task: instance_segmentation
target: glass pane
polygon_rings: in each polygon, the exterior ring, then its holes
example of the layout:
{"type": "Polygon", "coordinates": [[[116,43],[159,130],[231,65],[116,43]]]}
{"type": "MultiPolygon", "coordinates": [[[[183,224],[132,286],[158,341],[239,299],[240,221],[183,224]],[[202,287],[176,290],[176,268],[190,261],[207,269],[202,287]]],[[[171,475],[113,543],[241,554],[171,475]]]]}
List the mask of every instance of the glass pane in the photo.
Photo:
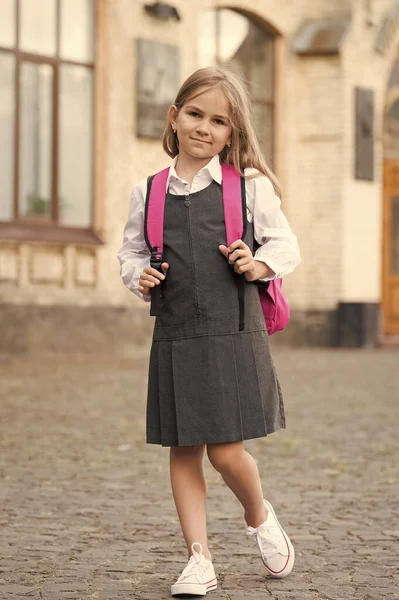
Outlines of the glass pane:
{"type": "Polygon", "coordinates": [[[235,55],[243,43],[248,33],[249,27],[249,22],[247,18],[234,11],[228,9],[212,10],[202,11],[199,21],[199,63],[200,67],[215,65],[219,62],[233,62],[235,59],[235,55]]]}
{"type": "Polygon", "coordinates": [[[52,150],[52,99],[53,71],[51,65],[41,65],[30,63],[24,63],[21,68],[20,147],[19,200],[19,212],[21,216],[30,216],[51,217],[51,172],[52,150]]]}
{"type": "Polygon", "coordinates": [[[254,102],[252,109],[252,122],[258,138],[259,144],[269,167],[273,167],[272,159],[273,153],[273,111],[271,106],[254,102]]]}
{"type": "Polygon", "coordinates": [[[395,99],[395,97],[392,97],[387,100],[389,102],[386,114],[384,130],[385,159],[399,159],[399,100],[395,99]]]}
{"type": "Polygon", "coordinates": [[[56,12],[57,0],[20,0],[20,48],[25,51],[40,54],[52,56],[56,54],[56,12]]]}
{"type": "Polygon", "coordinates": [[[273,100],[273,81],[274,77],[273,60],[273,50],[274,46],[273,41],[268,35],[257,27],[251,25],[251,34],[252,41],[251,45],[252,55],[248,71],[248,75],[252,97],[256,99],[273,100]]]}
{"type": "Polygon", "coordinates": [[[0,221],[8,221],[13,219],[14,213],[14,135],[15,93],[14,87],[15,83],[15,57],[7,53],[0,53],[0,143],[3,150],[0,154],[0,221]]]}
{"type": "Polygon", "coordinates": [[[220,62],[240,62],[239,56],[247,44],[247,40],[250,27],[250,23],[247,18],[234,11],[227,9],[223,9],[215,12],[217,12],[219,19],[218,35],[219,39],[218,44],[218,53],[220,62]]]}
{"type": "Polygon", "coordinates": [[[396,60],[392,68],[392,69],[388,82],[388,90],[392,89],[394,87],[398,86],[399,82],[399,61],[397,60],[396,60]]]}
{"type": "Polygon", "coordinates": [[[392,275],[399,276],[399,197],[393,197],[391,200],[391,266],[390,270],[392,275]]]}
{"type": "Polygon", "coordinates": [[[15,47],[16,41],[16,0],[0,0],[0,46],[7,47],[15,47]]]}
{"type": "Polygon", "coordinates": [[[59,187],[60,221],[63,225],[83,227],[91,226],[92,174],[92,157],[93,149],[92,145],[93,125],[92,80],[92,71],[84,67],[63,65],[60,70],[59,137],[59,187]]]}
{"type": "Polygon", "coordinates": [[[60,54],[61,58],[83,62],[92,62],[94,53],[94,13],[93,0],[61,0],[61,31],[60,54]]]}

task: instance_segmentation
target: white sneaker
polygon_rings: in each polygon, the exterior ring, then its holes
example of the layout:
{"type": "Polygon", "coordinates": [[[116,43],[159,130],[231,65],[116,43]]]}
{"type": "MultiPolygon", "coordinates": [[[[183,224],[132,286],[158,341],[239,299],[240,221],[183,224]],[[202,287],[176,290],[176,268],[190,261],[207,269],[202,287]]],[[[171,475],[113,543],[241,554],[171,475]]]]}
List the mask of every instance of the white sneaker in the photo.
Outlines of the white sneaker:
{"type": "Polygon", "coordinates": [[[203,553],[203,549],[200,543],[194,542],[191,548],[193,553],[187,565],[175,584],[171,586],[171,592],[172,596],[181,595],[200,595],[204,596],[209,591],[217,589],[217,581],[213,565],[211,561],[206,559],[203,553]],[[199,551],[194,550],[196,546],[199,547],[199,551]]]}
{"type": "Polygon", "coordinates": [[[266,568],[273,577],[280,578],[286,577],[292,570],[295,559],[295,554],[293,546],[290,540],[278,521],[272,506],[268,501],[264,500],[264,504],[268,510],[268,515],[266,521],[257,528],[247,527],[247,535],[251,536],[256,544],[263,562],[266,568]]]}

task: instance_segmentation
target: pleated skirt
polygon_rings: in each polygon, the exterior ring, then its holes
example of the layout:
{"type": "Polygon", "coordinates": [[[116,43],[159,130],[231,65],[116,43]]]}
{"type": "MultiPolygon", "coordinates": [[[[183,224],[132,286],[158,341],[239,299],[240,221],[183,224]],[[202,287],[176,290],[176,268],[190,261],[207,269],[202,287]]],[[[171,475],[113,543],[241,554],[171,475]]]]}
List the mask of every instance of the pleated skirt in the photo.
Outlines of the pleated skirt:
{"type": "Polygon", "coordinates": [[[210,335],[181,339],[153,341],[150,357],[147,408],[147,443],[165,446],[188,446],[241,441],[265,436],[285,426],[285,419],[282,395],[269,347],[267,331],[244,331],[232,334],[210,335]]]}

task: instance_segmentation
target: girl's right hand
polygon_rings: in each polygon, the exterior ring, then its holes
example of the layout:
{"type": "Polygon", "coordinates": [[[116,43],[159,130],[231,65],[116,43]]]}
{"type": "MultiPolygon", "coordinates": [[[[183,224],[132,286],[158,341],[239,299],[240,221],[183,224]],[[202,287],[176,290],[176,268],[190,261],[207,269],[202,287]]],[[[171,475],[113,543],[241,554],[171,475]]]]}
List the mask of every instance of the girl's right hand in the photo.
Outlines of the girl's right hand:
{"type": "Polygon", "coordinates": [[[140,277],[138,289],[143,295],[150,295],[151,288],[155,287],[155,285],[159,285],[165,278],[169,267],[169,264],[165,262],[161,266],[163,273],[162,273],[155,269],[150,267],[146,267],[141,274],[140,277]]]}

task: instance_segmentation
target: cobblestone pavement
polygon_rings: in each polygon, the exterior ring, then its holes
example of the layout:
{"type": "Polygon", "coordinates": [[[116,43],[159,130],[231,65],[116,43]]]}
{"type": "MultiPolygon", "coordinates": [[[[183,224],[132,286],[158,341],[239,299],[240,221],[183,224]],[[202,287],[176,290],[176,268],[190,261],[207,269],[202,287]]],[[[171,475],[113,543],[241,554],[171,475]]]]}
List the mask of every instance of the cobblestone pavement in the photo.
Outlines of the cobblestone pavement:
{"type": "MultiPolygon", "coordinates": [[[[171,583],[187,561],[169,488],[168,450],[144,444],[146,358],[142,357],[48,356],[3,358],[0,364],[0,596],[1,600],[30,599],[167,600],[171,583]]],[[[399,525],[398,417],[399,413],[399,353],[392,351],[277,350],[275,357],[286,400],[288,430],[246,444],[259,463],[266,496],[270,499],[296,547],[297,561],[292,575],[283,581],[267,578],[255,548],[245,535],[241,507],[207,462],[206,470],[209,487],[209,535],[220,586],[208,595],[211,600],[271,599],[276,600],[364,600],[399,599],[398,549],[399,525]]]]}

